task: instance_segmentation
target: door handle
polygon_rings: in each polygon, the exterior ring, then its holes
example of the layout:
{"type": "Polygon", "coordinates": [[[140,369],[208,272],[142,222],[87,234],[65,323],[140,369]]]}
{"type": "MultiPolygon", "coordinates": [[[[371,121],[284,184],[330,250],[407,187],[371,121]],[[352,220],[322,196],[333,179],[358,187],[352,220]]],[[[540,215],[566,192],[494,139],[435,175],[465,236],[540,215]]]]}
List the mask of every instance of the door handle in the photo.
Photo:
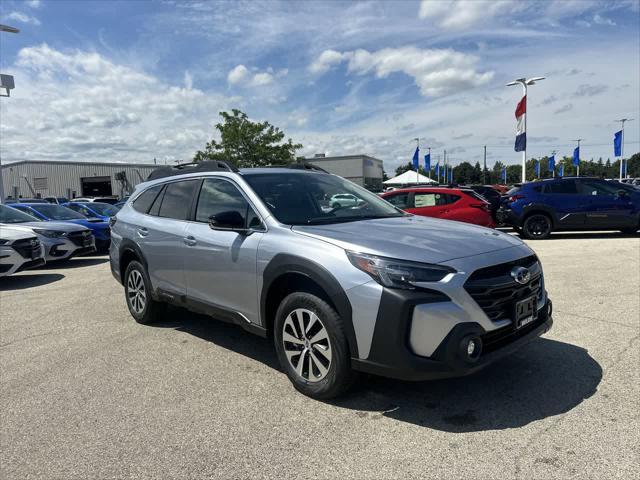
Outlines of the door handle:
{"type": "Polygon", "coordinates": [[[183,238],[185,245],[190,246],[195,246],[197,243],[196,239],[192,236],[188,236],[183,238]]]}
{"type": "Polygon", "coordinates": [[[148,234],[149,233],[147,228],[142,227],[137,230],[138,235],[141,237],[146,237],[148,234]]]}

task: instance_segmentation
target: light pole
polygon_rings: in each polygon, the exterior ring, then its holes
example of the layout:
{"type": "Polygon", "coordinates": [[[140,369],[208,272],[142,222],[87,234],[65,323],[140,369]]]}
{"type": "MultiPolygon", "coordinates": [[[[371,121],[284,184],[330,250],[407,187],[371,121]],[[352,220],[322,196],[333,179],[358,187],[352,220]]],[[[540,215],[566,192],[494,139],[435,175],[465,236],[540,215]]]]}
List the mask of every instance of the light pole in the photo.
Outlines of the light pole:
{"type": "Polygon", "coordinates": [[[624,151],[624,126],[625,122],[629,121],[633,121],[635,119],[631,119],[623,118],[622,119],[616,120],[614,121],[622,123],[621,124],[621,130],[622,134],[621,143],[620,167],[620,182],[622,179],[623,173],[624,151]]]}
{"type": "Polygon", "coordinates": [[[525,143],[524,148],[522,152],[522,183],[526,183],[526,144],[527,118],[526,105],[527,87],[536,83],[546,78],[544,77],[533,77],[529,79],[524,78],[520,78],[506,84],[506,86],[511,86],[520,84],[523,89],[523,98],[525,98],[525,109],[523,123],[523,131],[521,132],[525,134],[525,143]]]}
{"type": "MultiPolygon", "coordinates": [[[[2,84],[5,89],[7,93],[6,95],[8,98],[10,90],[13,88],[13,77],[9,76],[2,75],[2,84]],[[7,85],[5,87],[5,76],[7,81],[7,85]]],[[[4,200],[4,189],[2,171],[1,156],[0,159],[0,204],[2,204],[4,200]]],[[[0,32],[15,33],[19,33],[19,29],[9,26],[0,24],[0,32]]]]}

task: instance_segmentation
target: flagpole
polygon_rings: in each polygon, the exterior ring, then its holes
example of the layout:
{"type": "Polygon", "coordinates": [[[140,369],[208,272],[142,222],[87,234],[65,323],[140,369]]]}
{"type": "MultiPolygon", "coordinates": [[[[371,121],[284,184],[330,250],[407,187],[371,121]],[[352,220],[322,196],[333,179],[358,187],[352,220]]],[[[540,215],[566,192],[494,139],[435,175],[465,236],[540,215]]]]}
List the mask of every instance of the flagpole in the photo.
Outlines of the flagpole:
{"type": "MultiPolygon", "coordinates": [[[[622,180],[623,174],[624,151],[624,126],[626,121],[632,121],[635,119],[631,119],[623,118],[624,119],[617,120],[615,121],[621,123],[621,139],[620,172],[620,181],[622,180]]],[[[627,165],[628,167],[628,163],[627,161],[627,165]]]]}
{"type": "Polygon", "coordinates": [[[430,176],[431,170],[431,147],[428,148],[429,162],[428,175],[428,179],[431,180],[431,174],[430,176]]]}

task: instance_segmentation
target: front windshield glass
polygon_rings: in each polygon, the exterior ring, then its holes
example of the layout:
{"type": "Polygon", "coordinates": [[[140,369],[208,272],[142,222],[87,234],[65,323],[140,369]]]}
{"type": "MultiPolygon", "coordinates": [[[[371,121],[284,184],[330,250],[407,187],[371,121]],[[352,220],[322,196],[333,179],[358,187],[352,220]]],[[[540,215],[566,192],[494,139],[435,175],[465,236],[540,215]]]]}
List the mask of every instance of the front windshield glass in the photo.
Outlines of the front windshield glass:
{"type": "Polygon", "coordinates": [[[106,216],[110,217],[114,215],[118,212],[118,208],[117,208],[110,204],[97,202],[93,202],[86,205],[87,208],[93,211],[97,214],[102,216],[106,216]]]}
{"type": "Polygon", "coordinates": [[[271,211],[279,222],[289,225],[328,224],[378,218],[397,217],[406,215],[378,196],[340,177],[333,175],[306,173],[277,173],[246,174],[244,178],[271,211]]]}
{"type": "Polygon", "coordinates": [[[32,208],[50,220],[65,220],[86,219],[86,217],[68,208],[59,205],[53,204],[39,204],[35,205],[32,205],[32,208]]]}
{"type": "Polygon", "coordinates": [[[18,223],[33,222],[40,221],[39,219],[32,216],[28,214],[13,208],[2,205],[0,205],[0,223],[13,224],[18,223]]]}

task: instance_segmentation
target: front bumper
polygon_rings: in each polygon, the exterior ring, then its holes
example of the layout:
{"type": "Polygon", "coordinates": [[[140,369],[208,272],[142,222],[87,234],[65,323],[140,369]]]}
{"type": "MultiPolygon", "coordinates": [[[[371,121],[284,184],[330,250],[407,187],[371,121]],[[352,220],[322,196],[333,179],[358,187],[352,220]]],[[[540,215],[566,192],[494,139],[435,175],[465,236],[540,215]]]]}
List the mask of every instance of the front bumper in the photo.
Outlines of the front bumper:
{"type": "Polygon", "coordinates": [[[373,347],[368,359],[352,359],[352,367],[359,371],[403,380],[418,381],[457,377],[473,374],[500,359],[514,352],[550,330],[552,326],[552,303],[549,299],[539,311],[537,320],[519,330],[514,330],[511,325],[489,332],[485,331],[478,323],[472,322],[461,323],[455,326],[441,343],[432,356],[428,358],[414,354],[408,345],[406,332],[398,328],[395,332],[389,331],[384,333],[388,337],[387,348],[373,347]],[[471,361],[463,355],[460,346],[462,340],[470,335],[491,341],[492,348],[482,352],[477,360],[471,361]]]}

